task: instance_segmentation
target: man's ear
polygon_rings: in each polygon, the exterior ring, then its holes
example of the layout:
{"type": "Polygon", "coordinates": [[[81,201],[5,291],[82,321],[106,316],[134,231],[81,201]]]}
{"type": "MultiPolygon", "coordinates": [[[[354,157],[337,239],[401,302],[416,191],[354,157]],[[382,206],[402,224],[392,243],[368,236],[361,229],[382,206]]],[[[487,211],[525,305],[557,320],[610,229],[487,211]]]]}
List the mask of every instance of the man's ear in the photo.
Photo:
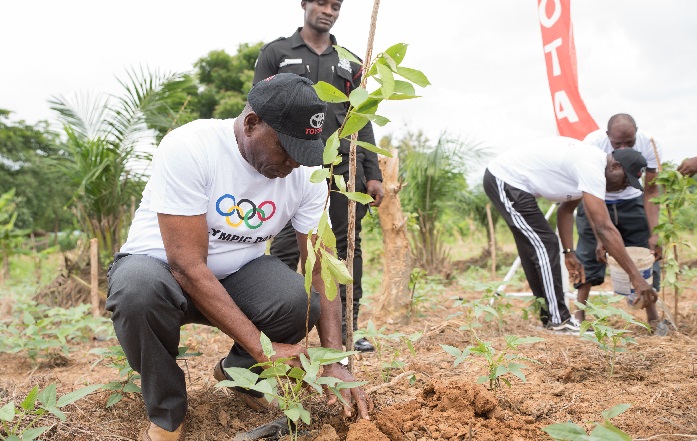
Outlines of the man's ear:
{"type": "Polygon", "coordinates": [[[244,133],[247,137],[251,135],[253,131],[257,129],[257,128],[262,122],[258,115],[251,110],[244,118],[244,133]]]}

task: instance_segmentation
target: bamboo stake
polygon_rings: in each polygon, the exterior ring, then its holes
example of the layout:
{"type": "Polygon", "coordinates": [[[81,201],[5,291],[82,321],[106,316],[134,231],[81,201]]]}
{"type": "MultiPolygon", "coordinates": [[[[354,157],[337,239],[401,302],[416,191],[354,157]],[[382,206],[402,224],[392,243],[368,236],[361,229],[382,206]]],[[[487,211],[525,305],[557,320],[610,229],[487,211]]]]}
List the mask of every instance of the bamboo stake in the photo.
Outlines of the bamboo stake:
{"type": "Polygon", "coordinates": [[[90,258],[91,280],[91,296],[92,314],[95,318],[100,316],[99,305],[98,274],[98,268],[99,264],[98,253],[98,239],[94,238],[90,240],[90,258]]]}
{"type": "MultiPolygon", "coordinates": [[[[347,237],[347,265],[349,273],[353,278],[353,265],[355,245],[355,227],[356,219],[355,215],[356,205],[356,201],[348,200],[348,211],[349,215],[347,237]]],[[[365,88],[367,81],[367,75],[372,54],[377,18],[379,8],[380,0],[374,0],[369,34],[366,53],[363,63],[363,73],[361,86],[365,88]]],[[[346,330],[346,344],[347,350],[353,350],[353,283],[346,284],[345,308],[346,330]]],[[[349,181],[347,184],[347,192],[355,192],[356,156],[356,149],[357,133],[353,133],[351,137],[349,160],[349,181]]],[[[349,357],[349,361],[348,368],[349,372],[353,372],[353,357],[349,357]]]]}

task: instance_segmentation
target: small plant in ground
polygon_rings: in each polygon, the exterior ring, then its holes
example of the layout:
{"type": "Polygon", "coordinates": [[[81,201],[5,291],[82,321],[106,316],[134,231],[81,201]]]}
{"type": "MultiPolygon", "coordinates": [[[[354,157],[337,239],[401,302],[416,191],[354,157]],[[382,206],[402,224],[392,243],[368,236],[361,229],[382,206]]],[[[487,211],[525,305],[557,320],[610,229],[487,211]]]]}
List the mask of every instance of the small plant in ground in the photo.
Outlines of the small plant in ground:
{"type": "Polygon", "coordinates": [[[648,325],[635,319],[631,314],[611,304],[622,300],[623,296],[615,296],[603,299],[601,295],[587,301],[586,305],[575,303],[579,308],[586,311],[586,315],[591,315],[596,319],[592,323],[586,320],[581,325],[582,338],[596,343],[605,354],[609,377],[614,374],[615,365],[618,353],[625,352],[627,344],[636,344],[635,340],[629,336],[630,331],[626,328],[630,325],[637,325],[649,329],[648,325]],[[625,322],[622,329],[613,328],[610,323],[610,319],[619,320],[625,322]],[[592,328],[591,335],[585,332],[592,328]]]}
{"type": "Polygon", "coordinates": [[[531,300],[522,311],[522,316],[523,320],[529,320],[530,318],[537,319],[540,317],[542,311],[547,311],[546,303],[544,298],[532,296],[534,297],[531,300]]]}
{"type": "Polygon", "coordinates": [[[403,344],[413,357],[416,353],[413,344],[421,337],[422,333],[418,332],[411,334],[396,333],[390,334],[385,334],[386,326],[377,329],[372,320],[368,322],[366,329],[354,332],[354,339],[366,338],[372,343],[375,348],[375,352],[380,366],[382,379],[384,382],[388,381],[390,370],[397,369],[403,369],[406,363],[400,359],[403,348],[398,348],[392,351],[388,360],[384,350],[387,342],[395,342],[403,344]]]}
{"type": "Polygon", "coordinates": [[[0,420],[2,424],[2,433],[0,433],[0,440],[9,441],[32,441],[48,430],[50,426],[34,427],[44,415],[49,413],[57,417],[62,421],[66,421],[66,416],[60,409],[84,397],[100,388],[100,384],[88,386],[69,393],[58,398],[55,384],[51,384],[40,391],[36,385],[24,400],[17,406],[13,400],[0,408],[0,420]]]}
{"type": "Polygon", "coordinates": [[[595,426],[591,432],[590,435],[586,433],[585,429],[575,424],[570,422],[554,424],[544,427],[542,430],[547,433],[550,437],[556,441],[631,441],[632,437],[614,426],[609,420],[621,414],[632,406],[628,404],[620,404],[602,412],[603,419],[603,423],[593,422],[595,426]]]}
{"type": "Polygon", "coordinates": [[[233,380],[225,380],[217,383],[215,387],[238,387],[263,393],[266,400],[270,403],[276,402],[288,419],[288,424],[292,439],[297,440],[297,426],[300,420],[308,426],[311,422],[311,416],[302,403],[313,395],[321,395],[324,387],[335,394],[342,403],[346,404],[341,394],[341,390],[353,388],[366,384],[366,382],[343,382],[336,378],[320,376],[321,366],[338,362],[347,357],[356,353],[356,351],[343,352],[326,348],[308,348],[309,359],[303,354],[299,355],[302,368],[292,367],[288,364],[289,359],[271,359],[275,354],[271,342],[267,336],[262,333],[261,340],[263,351],[268,360],[253,366],[265,368],[259,375],[247,369],[233,367],[224,369],[233,380]]]}
{"type": "Polygon", "coordinates": [[[95,334],[104,335],[111,327],[108,319],[101,317],[94,318],[90,313],[90,305],[84,304],[71,308],[49,307],[37,304],[34,300],[16,304],[14,321],[6,325],[0,324],[0,337],[3,342],[2,352],[15,353],[24,351],[35,366],[39,357],[50,361],[60,353],[67,356],[71,349],[69,343],[73,341],[87,341],[95,334]]]}
{"type": "MultiPolygon", "coordinates": [[[[114,368],[118,370],[118,377],[124,379],[112,381],[100,387],[105,390],[114,391],[107,399],[105,408],[108,408],[116,404],[124,398],[124,394],[133,393],[141,394],[141,388],[135,382],[140,379],[140,375],[132,369],[121,346],[120,345],[103,348],[97,348],[88,352],[91,354],[95,354],[101,357],[92,365],[91,370],[100,363],[104,363],[106,367],[114,368]]],[[[185,359],[194,356],[200,356],[201,352],[187,352],[189,348],[184,346],[178,348],[178,359],[185,359]]]]}
{"type": "Polygon", "coordinates": [[[489,389],[494,391],[500,388],[500,382],[502,381],[510,387],[512,383],[504,376],[511,374],[519,378],[524,382],[526,381],[525,375],[521,370],[527,367],[517,361],[523,360],[535,363],[540,363],[535,360],[510,352],[516,350],[520,345],[536,343],[545,340],[538,337],[521,337],[510,335],[505,336],[506,346],[503,350],[499,351],[493,348],[492,343],[482,340],[472,331],[473,336],[477,343],[469,346],[463,350],[447,345],[441,345],[444,351],[455,358],[454,367],[466,360],[471,355],[481,356],[486,361],[488,374],[478,378],[477,383],[482,383],[489,382],[489,389]]]}

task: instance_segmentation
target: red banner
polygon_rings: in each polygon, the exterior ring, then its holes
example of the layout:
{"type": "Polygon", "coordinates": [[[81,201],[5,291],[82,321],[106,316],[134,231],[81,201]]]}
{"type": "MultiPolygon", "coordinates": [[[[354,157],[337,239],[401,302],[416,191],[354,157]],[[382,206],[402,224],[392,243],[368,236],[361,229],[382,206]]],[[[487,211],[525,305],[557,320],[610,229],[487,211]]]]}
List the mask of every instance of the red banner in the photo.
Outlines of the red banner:
{"type": "Polygon", "coordinates": [[[576,57],[570,13],[570,0],[538,0],[538,10],[549,83],[559,134],[581,140],[589,133],[599,128],[588,112],[578,90],[578,80],[576,64],[576,57]]]}

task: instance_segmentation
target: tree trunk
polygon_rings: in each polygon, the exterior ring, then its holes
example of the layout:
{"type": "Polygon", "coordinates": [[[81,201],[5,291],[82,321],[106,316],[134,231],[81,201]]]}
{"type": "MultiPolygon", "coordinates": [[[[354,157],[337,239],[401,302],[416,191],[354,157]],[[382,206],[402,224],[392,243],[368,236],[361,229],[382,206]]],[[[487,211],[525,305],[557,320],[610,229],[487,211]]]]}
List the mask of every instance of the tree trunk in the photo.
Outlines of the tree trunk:
{"type": "Polygon", "coordinates": [[[398,194],[402,186],[398,179],[399,160],[397,150],[392,150],[393,158],[381,157],[379,161],[383,176],[384,197],[379,208],[380,222],[383,234],[384,252],[382,285],[375,315],[379,321],[385,321],[389,319],[399,323],[406,323],[410,322],[409,309],[411,301],[411,295],[409,287],[410,278],[413,267],[412,256],[407,234],[407,218],[403,213],[398,194]]]}

